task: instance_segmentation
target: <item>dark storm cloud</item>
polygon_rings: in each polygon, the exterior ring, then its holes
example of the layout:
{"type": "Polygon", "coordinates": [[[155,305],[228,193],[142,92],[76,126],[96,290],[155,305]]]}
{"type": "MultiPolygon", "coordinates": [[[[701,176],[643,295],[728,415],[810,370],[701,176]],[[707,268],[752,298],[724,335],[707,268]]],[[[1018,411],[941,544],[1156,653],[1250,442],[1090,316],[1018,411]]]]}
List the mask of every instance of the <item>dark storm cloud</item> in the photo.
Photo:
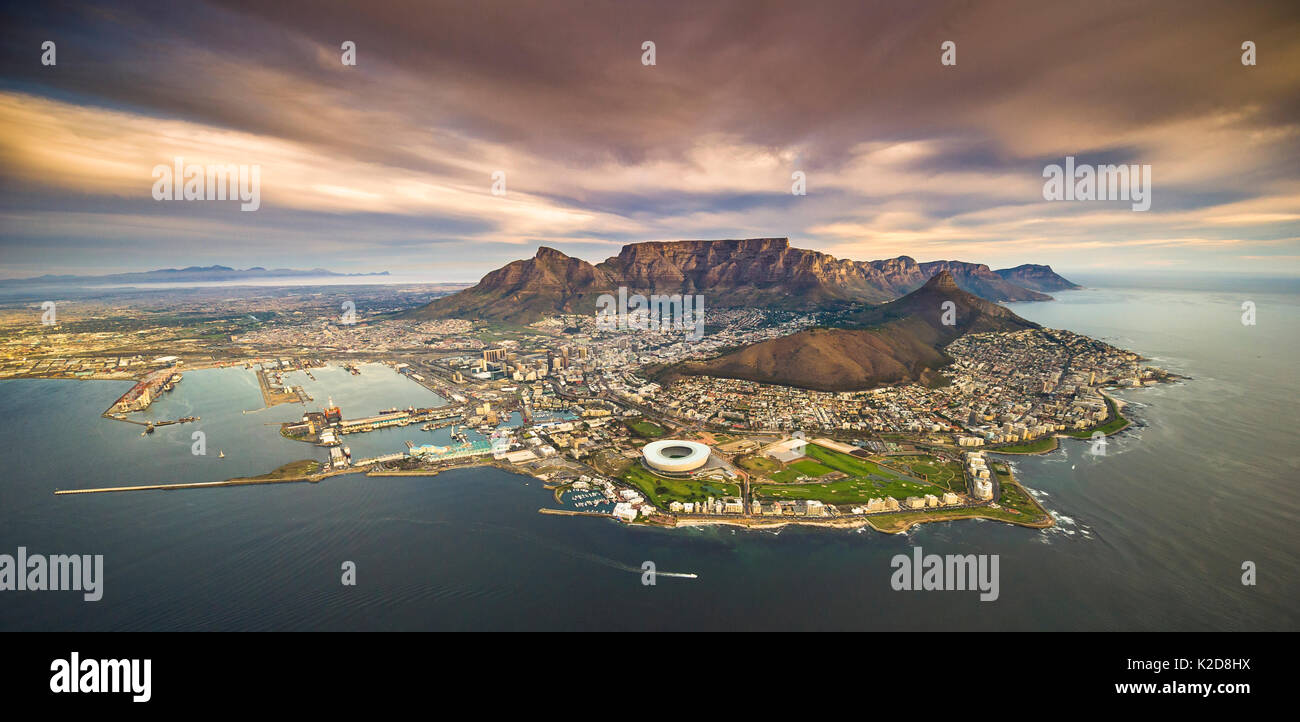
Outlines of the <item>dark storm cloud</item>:
{"type": "MultiPolygon", "coordinates": [[[[0,94],[29,115],[53,112],[32,98],[131,116],[106,116],[114,140],[140,136],[138,119],[183,122],[188,143],[199,128],[228,131],[250,158],[276,158],[291,144],[296,168],[316,157],[321,174],[283,173],[295,192],[272,197],[291,204],[235,223],[283,234],[295,223],[336,238],[364,238],[367,227],[397,228],[386,243],[398,249],[420,237],[515,244],[631,240],[653,237],[799,234],[845,252],[879,257],[951,234],[979,238],[987,250],[1040,218],[1088,211],[1042,208],[1036,186],[1042,166],[1072,154],[1085,163],[1156,163],[1158,211],[1186,213],[1225,205],[1215,223],[1263,222],[1240,237],[1278,237],[1277,223],[1295,225],[1295,157],[1300,151],[1300,12],[1294,2],[1043,3],[1039,2],[494,2],[233,1],[198,3],[38,3],[0,8],[0,94]],[[512,186],[537,203],[498,211],[477,196],[494,168],[509,168],[512,186]],[[331,205],[340,178],[356,180],[346,190],[374,204],[331,205]],[[51,38],[60,44],[57,70],[38,64],[40,43],[51,38]],[[809,197],[788,195],[792,168],[808,171],[809,197]],[[1259,65],[1242,68],[1240,43],[1257,42],[1259,65]],[[957,67],[940,66],[940,42],[957,43],[957,67]],[[357,42],[358,66],[341,66],[339,44],[357,42]],[[657,65],[641,65],[642,42],[656,43],[657,65]]],[[[213,209],[153,207],[81,186],[49,190],[37,156],[0,145],[0,184],[31,190],[5,206],[11,215],[20,210],[209,218],[213,209]]],[[[160,162],[146,151],[136,163],[160,162]]]]}
{"type": "MultiPolygon", "coordinates": [[[[834,167],[856,142],[969,133],[974,114],[1010,102],[1054,118],[1063,112],[1083,112],[1096,124],[1140,126],[1238,104],[1285,105],[1280,117],[1295,121],[1295,70],[1278,66],[1298,27],[1294,3],[1181,2],[1144,5],[1139,13],[1127,2],[1086,3],[708,2],[331,2],[290,0],[282,2],[221,2],[210,5],[139,3],[99,7],[56,4],[14,12],[3,58],[12,74],[99,96],[104,101],[253,132],[309,138],[338,152],[391,158],[382,137],[367,136],[363,129],[305,126],[287,99],[258,96],[270,88],[247,88],[241,103],[220,62],[261,64],[305,85],[340,92],[416,123],[424,117],[469,134],[580,164],[614,158],[625,163],[681,153],[703,132],[725,132],[753,144],[802,148],[810,165],[834,167]],[[315,47],[336,48],[344,39],[357,42],[365,87],[318,56],[315,47]],[[70,32],[61,54],[68,66],[55,77],[30,61],[41,37],[70,32]],[[1267,62],[1243,75],[1237,63],[1239,38],[1255,37],[1267,62]],[[958,42],[958,67],[939,67],[940,42],[958,42]],[[658,65],[641,67],[641,42],[656,41],[658,65]],[[424,92],[399,93],[396,74],[423,81],[424,92]]],[[[983,151],[993,161],[1015,151],[989,145],[983,151]]]]}

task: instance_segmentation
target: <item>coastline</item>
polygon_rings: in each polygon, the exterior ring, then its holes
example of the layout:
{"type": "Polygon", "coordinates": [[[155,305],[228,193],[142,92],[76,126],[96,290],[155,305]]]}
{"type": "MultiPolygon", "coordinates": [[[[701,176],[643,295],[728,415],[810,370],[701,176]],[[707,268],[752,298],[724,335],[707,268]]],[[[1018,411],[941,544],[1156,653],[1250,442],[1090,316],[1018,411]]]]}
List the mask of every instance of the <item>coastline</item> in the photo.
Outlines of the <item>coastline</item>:
{"type": "MultiPolygon", "coordinates": [[[[686,516],[661,513],[672,522],[638,520],[630,523],[669,528],[683,528],[720,525],[760,530],[778,529],[787,526],[803,526],[847,530],[869,527],[878,532],[893,534],[904,533],[918,524],[955,521],[980,518],[1029,528],[1049,528],[1056,522],[1038,500],[1025,493],[1043,515],[1038,521],[1021,521],[996,515],[997,510],[980,507],[926,512],[906,511],[835,517],[772,519],[742,515],[732,517],[712,516],[686,516]]],[[[554,493],[557,503],[566,484],[551,484],[545,479],[496,459],[481,459],[469,463],[435,468],[367,470],[363,468],[331,469],[314,473],[287,473],[291,468],[310,461],[292,462],[265,474],[253,477],[237,477],[219,481],[54,490],[57,496],[136,491],[164,491],[282,483],[315,483],[328,478],[361,473],[368,477],[433,477],[447,471],[487,467],[496,468],[509,473],[538,480],[554,493]]],[[[549,515],[595,517],[615,519],[611,513],[543,507],[537,512],[549,515]]],[[[1010,483],[1020,486],[1013,476],[1010,483]]]]}
{"type": "Polygon", "coordinates": [[[1122,411],[1129,403],[1099,389],[1099,393],[1113,406],[1114,412],[1104,421],[1090,429],[1072,433],[1056,433],[1049,437],[1041,437],[1051,439],[1051,447],[1042,450],[1026,451],[1013,451],[990,447],[985,449],[988,453],[994,454],[1018,456],[1041,455],[1052,453],[1060,448],[1060,439],[1066,438],[1087,441],[1098,431],[1106,437],[1116,435],[1132,426],[1132,420],[1124,416],[1122,411]],[[1123,420],[1122,424],[1113,429],[1102,431],[1103,428],[1118,420],[1123,420]]]}
{"type": "Polygon", "coordinates": [[[867,527],[884,534],[901,534],[920,524],[957,521],[972,519],[982,519],[1035,529],[1046,529],[1055,525],[1055,520],[1046,512],[1042,521],[1031,522],[1010,520],[973,510],[956,510],[951,512],[893,512],[868,516],[839,517],[827,519],[794,519],[770,520],[748,517],[725,518],[711,517],[677,517],[673,527],[680,528],[711,526],[733,526],[756,530],[768,530],[791,526],[803,526],[847,530],[854,530],[867,527]],[[876,523],[880,520],[909,517],[895,524],[886,526],[876,523]]]}
{"type": "MultiPolygon", "coordinates": [[[[650,518],[637,520],[629,523],[676,528],[722,525],[759,530],[778,529],[787,526],[803,526],[833,529],[858,529],[866,527],[888,534],[904,533],[919,524],[976,519],[985,519],[1029,528],[1044,529],[1055,525],[1054,517],[1011,475],[1008,482],[1031,500],[1038,513],[1028,520],[1009,518],[1011,514],[1021,514],[1011,508],[982,507],[927,511],[898,511],[860,515],[845,515],[830,517],[765,518],[744,514],[721,516],[691,516],[675,515],[661,510],[650,518]]],[[[502,460],[481,457],[464,463],[430,468],[398,469],[371,469],[350,467],[292,474],[288,467],[307,462],[296,462],[259,476],[233,478],[221,481],[174,484],[155,484],[89,489],[55,490],[57,495],[147,490],[170,490],[278,483],[314,483],[327,478],[352,474],[380,477],[434,477],[448,470],[493,467],[513,474],[539,479],[547,489],[553,490],[556,503],[562,504],[562,493],[569,485],[556,483],[502,460]]],[[[1103,431],[1108,437],[1126,429],[1133,423],[1121,413],[1128,403],[1100,390],[1113,412],[1102,422],[1086,432],[1090,434],[1119,420],[1123,425],[1103,431]]],[[[1050,439],[1050,446],[1041,450],[1009,451],[992,448],[985,449],[991,454],[1012,456],[1049,454],[1061,448],[1060,438],[1089,438],[1063,433],[1057,433],[1039,440],[1050,439]]],[[[551,508],[539,509],[539,513],[567,516],[592,516],[614,518],[611,513],[551,508]]],[[[209,366],[236,365],[229,362],[217,362],[209,366]]]]}

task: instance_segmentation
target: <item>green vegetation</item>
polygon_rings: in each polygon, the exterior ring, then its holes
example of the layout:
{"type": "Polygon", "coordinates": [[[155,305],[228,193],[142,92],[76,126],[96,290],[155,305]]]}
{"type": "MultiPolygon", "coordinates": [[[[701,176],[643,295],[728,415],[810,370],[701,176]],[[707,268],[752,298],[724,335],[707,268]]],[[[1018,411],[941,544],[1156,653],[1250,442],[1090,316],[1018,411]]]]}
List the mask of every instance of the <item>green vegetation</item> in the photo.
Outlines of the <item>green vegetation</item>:
{"type": "Polygon", "coordinates": [[[833,472],[831,469],[811,459],[802,459],[792,463],[788,466],[793,469],[806,476],[813,477],[819,477],[833,472]]]}
{"type": "Polygon", "coordinates": [[[666,435],[667,431],[662,427],[652,422],[641,419],[629,421],[624,422],[632,432],[643,438],[658,438],[666,435]]]}
{"type": "Polygon", "coordinates": [[[901,465],[915,475],[923,478],[931,483],[957,493],[966,493],[965,480],[963,468],[960,462],[942,460],[936,457],[924,455],[889,457],[890,464],[901,465]]]}
{"type": "Polygon", "coordinates": [[[988,451],[992,453],[1025,454],[1036,454],[1054,450],[1057,446],[1057,439],[1053,436],[1047,436],[1042,438],[1016,444],[1001,447],[989,448],[988,451]]]}
{"type": "Polygon", "coordinates": [[[622,475],[621,479],[641,491],[654,505],[665,509],[671,501],[704,501],[710,496],[718,497],[729,496],[736,497],[740,496],[739,486],[735,484],[710,481],[699,481],[692,479],[683,479],[662,477],[651,472],[638,463],[632,463],[622,475]]]}
{"type": "Polygon", "coordinates": [[[251,477],[239,477],[233,480],[251,480],[268,481],[307,476],[318,472],[321,466],[320,462],[313,460],[301,460],[282,465],[271,472],[251,477]]]}
{"type": "Polygon", "coordinates": [[[765,457],[754,455],[750,455],[737,458],[735,463],[744,470],[760,474],[767,474],[779,470],[781,467],[779,463],[772,459],[765,457]]]}
{"type": "Polygon", "coordinates": [[[475,329],[474,336],[485,343],[494,343],[505,340],[525,341],[538,332],[528,327],[502,322],[484,321],[481,326],[475,329]]]}
{"type": "MultiPolygon", "coordinates": [[[[765,499],[812,499],[834,504],[859,503],[878,497],[891,496],[901,500],[911,496],[941,493],[945,490],[871,461],[832,450],[810,443],[806,448],[807,458],[792,463],[791,467],[770,476],[778,484],[757,484],[752,487],[753,495],[765,499]],[[828,482],[790,483],[801,473],[793,468],[804,463],[808,469],[815,466],[845,473],[849,477],[828,482]]],[[[928,462],[939,472],[943,466],[934,457],[917,456],[918,463],[928,462]]]]}
{"type": "Polygon", "coordinates": [[[931,522],[978,518],[984,518],[1020,524],[1034,524],[1040,521],[1005,509],[992,509],[985,506],[973,509],[939,509],[931,511],[896,513],[868,516],[867,521],[872,527],[885,532],[902,532],[916,522],[931,522]]]}
{"type": "Polygon", "coordinates": [[[996,462],[991,465],[992,470],[997,476],[1001,491],[999,503],[1012,516],[1017,520],[1031,523],[1039,521],[1044,518],[1044,514],[1023,488],[1013,480],[1008,467],[1004,463],[996,462]]]}
{"type": "Polygon", "coordinates": [[[863,503],[871,498],[887,496],[892,496],[900,500],[910,496],[916,496],[937,492],[934,487],[919,481],[896,481],[888,484],[874,480],[851,478],[832,482],[758,485],[752,487],[753,494],[761,499],[819,500],[829,504],[863,503]]]}
{"type": "Polygon", "coordinates": [[[1131,423],[1119,413],[1117,406],[1109,397],[1103,397],[1108,409],[1108,421],[1090,429],[1065,432],[1065,435],[1079,439],[1090,439],[1094,433],[1099,431],[1108,436],[1125,428],[1131,423]]]}

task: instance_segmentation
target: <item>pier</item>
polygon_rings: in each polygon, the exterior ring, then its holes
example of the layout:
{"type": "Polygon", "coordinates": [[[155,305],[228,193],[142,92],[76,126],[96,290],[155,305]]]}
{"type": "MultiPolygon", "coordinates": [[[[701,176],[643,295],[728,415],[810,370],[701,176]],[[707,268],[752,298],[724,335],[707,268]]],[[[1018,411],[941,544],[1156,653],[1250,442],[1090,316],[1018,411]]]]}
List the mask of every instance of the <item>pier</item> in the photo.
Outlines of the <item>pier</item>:
{"type": "Polygon", "coordinates": [[[182,374],[165,368],[148,374],[114,402],[102,415],[109,418],[118,418],[126,413],[146,410],[161,394],[172,391],[182,379],[182,374]]]}
{"type": "MultiPolygon", "coordinates": [[[[156,490],[179,490],[284,483],[316,482],[329,477],[347,474],[360,473],[363,469],[351,468],[343,468],[309,474],[297,474],[287,473],[280,476],[280,469],[263,476],[235,478],[222,481],[160,484],[80,489],[55,490],[53,495],[72,495],[156,490]]],[[[297,462],[280,468],[290,468],[308,462],[297,462]]]]}
{"type": "Polygon", "coordinates": [[[611,513],[604,512],[582,511],[547,508],[543,507],[538,509],[539,513],[547,515],[574,516],[600,517],[607,518],[614,518],[611,513]]]}
{"type": "Polygon", "coordinates": [[[300,386],[289,388],[284,386],[282,372],[269,370],[262,366],[257,369],[256,375],[265,407],[270,407],[281,404],[290,403],[306,403],[309,397],[300,386]],[[267,375],[275,373],[274,381],[267,375]]]}
{"type": "Polygon", "coordinates": [[[146,427],[146,432],[150,432],[157,427],[200,421],[200,417],[196,416],[188,416],[173,420],[167,420],[149,421],[127,418],[122,415],[114,415],[106,414],[105,418],[146,427]]]}

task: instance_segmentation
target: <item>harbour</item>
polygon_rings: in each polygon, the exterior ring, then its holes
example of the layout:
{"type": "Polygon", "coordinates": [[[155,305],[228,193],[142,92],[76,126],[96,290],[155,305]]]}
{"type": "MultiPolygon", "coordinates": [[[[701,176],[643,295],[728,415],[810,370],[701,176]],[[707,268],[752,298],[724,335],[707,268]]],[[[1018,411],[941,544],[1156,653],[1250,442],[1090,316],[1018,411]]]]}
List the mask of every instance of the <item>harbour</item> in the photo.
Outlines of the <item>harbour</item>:
{"type": "MultiPolygon", "coordinates": [[[[136,595],[109,594],[92,608],[59,598],[12,597],[3,629],[426,629],[469,628],[627,629],[652,624],[677,628],[894,629],[1277,629],[1299,624],[1287,584],[1245,588],[1236,581],[1243,558],[1283,578],[1296,578],[1295,560],[1271,541],[1285,536],[1297,512],[1286,485],[1285,427],[1265,421],[1293,418],[1294,376],[1262,365],[1242,378],[1235,366],[1255,353],[1239,329],[1215,324],[1213,310],[1229,306],[1211,295],[1095,292],[1017,313],[1133,346],[1197,382],[1116,394],[1135,424],[1110,438],[1105,457],[1092,455],[1087,440],[1064,439],[1049,455],[1007,457],[1017,478],[1054,517],[1055,526],[1046,531],[971,520],[918,525],[903,533],[791,526],[763,530],[717,525],[665,528],[614,523],[595,506],[558,509],[553,487],[471,459],[434,470],[363,469],[329,482],[182,486],[186,493],[51,493],[58,491],[217,482],[263,474],[321,449],[277,435],[271,425],[302,419],[302,405],[283,405],[245,416],[261,399],[251,368],[193,370],[147,412],[160,420],[199,415],[201,422],[161,427],[146,440],[135,425],[106,423],[99,415],[135,381],[16,380],[0,383],[0,409],[31,422],[0,428],[0,440],[17,454],[0,511],[0,544],[92,549],[104,555],[111,588],[140,590],[136,595]],[[902,605],[888,586],[889,558],[915,545],[937,553],[1001,554],[1003,596],[975,614],[976,602],[948,595],[915,595],[902,605]],[[608,568],[606,557],[636,568],[645,560],[698,574],[671,610],[649,603],[636,576],[608,568]],[[1213,445],[1198,442],[1205,407],[1228,405],[1213,445]],[[340,559],[355,559],[367,583],[344,594],[336,578],[340,559]],[[1156,332],[1178,322],[1209,329],[1203,344],[1156,332]],[[1239,515],[1213,514],[1204,501],[1232,492],[1239,515]],[[210,439],[210,456],[192,455],[190,431],[202,428],[210,439]],[[1179,318],[1128,313],[1131,304],[1179,309],[1179,318]],[[197,588],[221,604],[179,613],[197,588]],[[1221,576],[1229,579],[1197,599],[1181,592],[1221,576]],[[572,605],[574,594],[603,600],[601,605],[572,605]],[[1256,376],[1283,379],[1281,386],[1256,385],[1256,376]]],[[[358,414],[440,404],[419,385],[375,364],[356,376],[336,366],[285,379],[358,414]]],[[[348,435],[346,443],[358,461],[405,451],[405,440],[450,445],[449,427],[426,432],[411,426],[348,435]]]]}

